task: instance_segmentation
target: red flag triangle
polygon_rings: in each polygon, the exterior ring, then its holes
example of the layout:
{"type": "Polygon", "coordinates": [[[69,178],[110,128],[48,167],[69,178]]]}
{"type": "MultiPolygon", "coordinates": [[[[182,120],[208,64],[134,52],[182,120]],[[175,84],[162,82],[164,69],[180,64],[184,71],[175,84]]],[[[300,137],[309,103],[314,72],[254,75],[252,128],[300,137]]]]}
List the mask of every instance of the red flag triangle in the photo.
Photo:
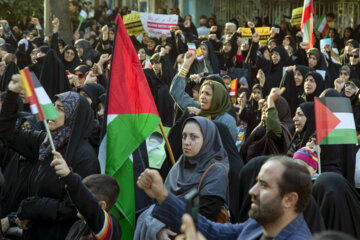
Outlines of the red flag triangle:
{"type": "Polygon", "coordinates": [[[316,134],[317,142],[318,144],[322,142],[336,127],[341,121],[320,101],[316,98],[314,100],[315,110],[315,114],[316,134]]]}

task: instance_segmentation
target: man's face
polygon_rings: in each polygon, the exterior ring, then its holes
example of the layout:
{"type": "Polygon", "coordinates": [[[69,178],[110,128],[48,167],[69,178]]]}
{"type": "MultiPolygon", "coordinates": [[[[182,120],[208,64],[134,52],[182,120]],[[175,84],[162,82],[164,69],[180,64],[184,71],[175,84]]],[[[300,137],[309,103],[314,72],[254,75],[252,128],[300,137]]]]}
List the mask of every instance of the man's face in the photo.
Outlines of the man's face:
{"type": "Polygon", "coordinates": [[[230,35],[234,33],[236,31],[230,26],[226,26],[225,30],[225,34],[228,35],[230,35]]]}
{"type": "Polygon", "coordinates": [[[250,189],[249,193],[251,196],[252,201],[251,208],[249,212],[249,217],[255,219],[259,224],[263,225],[274,221],[280,217],[284,214],[284,210],[282,206],[282,198],[279,191],[278,183],[281,179],[282,174],[286,168],[282,164],[277,161],[267,161],[261,168],[257,178],[256,184],[250,189]]]}

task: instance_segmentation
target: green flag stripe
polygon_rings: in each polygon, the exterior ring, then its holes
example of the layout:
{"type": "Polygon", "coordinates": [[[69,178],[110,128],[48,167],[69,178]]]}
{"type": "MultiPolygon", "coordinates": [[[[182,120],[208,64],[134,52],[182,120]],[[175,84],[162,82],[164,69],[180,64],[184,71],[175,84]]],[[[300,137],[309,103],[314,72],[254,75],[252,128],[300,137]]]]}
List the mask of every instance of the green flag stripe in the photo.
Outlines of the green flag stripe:
{"type": "Polygon", "coordinates": [[[42,108],[46,119],[48,120],[52,120],[58,118],[58,113],[53,104],[52,103],[48,103],[50,104],[41,105],[42,108]]]}
{"type": "Polygon", "coordinates": [[[339,144],[357,144],[358,142],[355,129],[335,129],[325,138],[324,138],[320,145],[339,144]]]}
{"type": "Polygon", "coordinates": [[[156,127],[160,122],[160,120],[158,116],[154,114],[149,114],[125,114],[119,115],[113,119],[107,127],[107,147],[106,174],[112,175],[117,172],[125,161],[129,156],[148,136],[156,127]]]}

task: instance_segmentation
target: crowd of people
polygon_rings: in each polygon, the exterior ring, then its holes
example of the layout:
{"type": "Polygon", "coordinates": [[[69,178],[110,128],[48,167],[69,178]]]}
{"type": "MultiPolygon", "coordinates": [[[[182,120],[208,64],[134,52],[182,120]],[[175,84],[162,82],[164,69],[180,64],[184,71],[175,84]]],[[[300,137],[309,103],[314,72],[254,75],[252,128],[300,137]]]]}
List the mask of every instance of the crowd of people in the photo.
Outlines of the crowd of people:
{"type": "MultiPolygon", "coordinates": [[[[176,163],[172,166],[170,152],[158,169],[147,169],[137,176],[137,186],[155,201],[137,214],[134,239],[186,239],[190,240],[205,239],[360,239],[360,150],[356,144],[318,145],[315,124],[314,101],[316,97],[330,97],[349,98],[352,107],[356,131],[360,133],[360,74],[359,51],[360,29],[336,25],[336,16],[332,12],[326,15],[329,28],[325,35],[315,34],[314,48],[308,49],[299,26],[285,24],[275,25],[260,16],[240,24],[234,17],[223,26],[218,25],[215,14],[199,17],[197,29],[190,14],[182,17],[178,8],[159,8],[157,14],[178,14],[178,25],[169,27],[169,36],[153,37],[146,33],[136,34],[130,37],[139,59],[163,124],[170,128],[168,137],[176,163]],[[195,189],[198,195],[198,217],[185,214],[189,194],[195,189]],[[270,27],[270,35],[267,40],[261,39],[256,27],[270,27]],[[189,46],[189,42],[202,50],[202,60],[189,46]],[[332,43],[319,47],[322,38],[330,38],[332,43]],[[251,37],[243,36],[243,28],[251,28],[251,37]],[[339,60],[332,53],[335,48],[339,51],[339,60]]],[[[60,21],[57,17],[52,20],[52,35],[45,36],[40,19],[26,17],[16,24],[0,19],[0,77],[1,105],[0,109],[1,225],[1,238],[9,239],[121,239],[122,229],[118,220],[108,212],[114,205],[122,188],[113,177],[101,173],[97,155],[103,131],[112,57],[116,33],[115,16],[131,13],[129,7],[109,9],[105,1],[96,10],[90,2],[79,2],[71,0],[69,4],[73,41],[65,43],[59,31],[60,21]],[[31,111],[19,71],[28,67],[39,80],[55,106],[59,117],[48,122],[56,151],[52,149],[43,124],[31,111]],[[87,11],[88,18],[80,23],[77,16],[82,9],[87,11]]]]}

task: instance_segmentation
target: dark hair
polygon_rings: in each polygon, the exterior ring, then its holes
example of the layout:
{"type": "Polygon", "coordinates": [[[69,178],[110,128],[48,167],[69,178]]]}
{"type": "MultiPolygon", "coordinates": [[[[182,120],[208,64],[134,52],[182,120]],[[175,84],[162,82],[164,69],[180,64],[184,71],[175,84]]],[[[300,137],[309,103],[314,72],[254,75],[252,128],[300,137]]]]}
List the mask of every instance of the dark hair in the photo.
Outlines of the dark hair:
{"type": "Polygon", "coordinates": [[[295,207],[295,212],[300,213],[304,211],[310,199],[311,195],[312,182],[310,174],[306,167],[294,161],[290,158],[286,156],[280,155],[278,156],[273,156],[266,161],[277,161],[284,165],[285,169],[278,184],[279,188],[280,195],[282,198],[285,194],[293,192],[297,193],[298,197],[297,203],[295,207]]]}
{"type": "Polygon", "coordinates": [[[320,233],[316,233],[313,237],[312,240],[355,240],[355,238],[343,232],[336,231],[330,230],[332,231],[327,230],[329,231],[324,231],[320,233]]]}
{"type": "Polygon", "coordinates": [[[113,206],[116,202],[119,194],[120,192],[120,188],[116,180],[112,177],[108,175],[102,174],[93,174],[83,179],[83,182],[88,188],[96,197],[98,201],[105,201],[107,205],[106,210],[107,211],[109,211],[113,206]]]}
{"type": "Polygon", "coordinates": [[[335,14],[331,12],[329,13],[328,14],[327,12],[326,17],[330,17],[334,19],[335,19],[335,14]]]}

